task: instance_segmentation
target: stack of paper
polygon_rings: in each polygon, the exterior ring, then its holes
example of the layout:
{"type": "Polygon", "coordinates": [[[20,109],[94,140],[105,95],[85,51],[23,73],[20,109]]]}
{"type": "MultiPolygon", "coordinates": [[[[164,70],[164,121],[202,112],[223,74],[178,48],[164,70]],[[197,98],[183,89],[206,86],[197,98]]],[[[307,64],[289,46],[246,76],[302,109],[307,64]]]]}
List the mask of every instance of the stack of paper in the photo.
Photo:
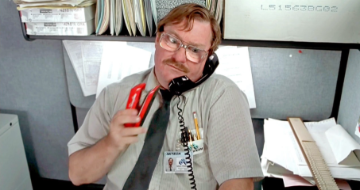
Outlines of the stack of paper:
{"type": "MultiPolygon", "coordinates": [[[[272,119],[266,119],[264,125],[264,129],[265,141],[263,153],[261,157],[261,162],[264,174],[268,176],[276,177],[293,176],[293,175],[300,176],[312,183],[314,183],[311,173],[302,154],[299,146],[288,122],[272,119]]],[[[335,119],[333,118],[317,122],[305,122],[305,125],[318,146],[328,166],[333,177],[340,179],[356,180],[360,181],[360,145],[354,141],[351,137],[341,126],[336,124],[335,119]]]]}
{"type": "Polygon", "coordinates": [[[21,21],[25,23],[36,22],[42,23],[57,22],[85,22],[94,18],[95,10],[95,6],[94,4],[90,6],[80,7],[58,7],[51,9],[38,8],[34,7],[24,9],[20,10],[21,16],[21,21]]]}
{"type": "Polygon", "coordinates": [[[74,7],[70,5],[66,4],[71,2],[65,1],[61,1],[66,3],[62,5],[59,1],[56,7],[54,2],[48,2],[49,4],[43,2],[35,3],[29,3],[25,4],[23,8],[18,7],[21,17],[21,21],[26,25],[26,31],[28,35],[65,35],[80,36],[89,35],[94,32],[94,18],[95,6],[93,2],[85,6],[78,6],[74,7]]]}
{"type": "Polygon", "coordinates": [[[97,1],[95,0],[12,0],[18,5],[18,9],[20,10],[30,8],[40,8],[38,7],[45,8],[50,8],[69,7],[82,7],[91,5],[95,3],[97,1]]]}

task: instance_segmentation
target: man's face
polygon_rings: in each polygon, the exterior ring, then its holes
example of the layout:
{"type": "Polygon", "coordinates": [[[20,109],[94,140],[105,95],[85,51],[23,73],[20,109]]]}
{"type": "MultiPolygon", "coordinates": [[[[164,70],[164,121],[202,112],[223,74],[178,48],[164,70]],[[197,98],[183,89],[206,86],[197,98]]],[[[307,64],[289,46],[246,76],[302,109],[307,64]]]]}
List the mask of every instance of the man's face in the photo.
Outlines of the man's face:
{"type": "MultiPolygon", "coordinates": [[[[162,87],[168,89],[168,85],[172,79],[185,75],[194,82],[201,78],[203,70],[207,57],[203,58],[200,62],[192,62],[186,58],[185,49],[181,48],[174,52],[163,49],[160,45],[160,37],[162,33],[158,33],[156,37],[155,46],[156,49],[155,54],[155,72],[157,79],[162,87]]],[[[189,31],[183,30],[183,24],[187,21],[184,21],[176,25],[171,25],[169,24],[164,27],[164,32],[173,36],[179,40],[185,45],[191,45],[203,50],[207,51],[211,48],[212,33],[211,26],[209,22],[199,21],[195,19],[193,24],[193,28],[189,31]]]]}
{"type": "Polygon", "coordinates": [[[169,165],[172,165],[173,163],[173,159],[170,158],[168,161],[169,165]]]}

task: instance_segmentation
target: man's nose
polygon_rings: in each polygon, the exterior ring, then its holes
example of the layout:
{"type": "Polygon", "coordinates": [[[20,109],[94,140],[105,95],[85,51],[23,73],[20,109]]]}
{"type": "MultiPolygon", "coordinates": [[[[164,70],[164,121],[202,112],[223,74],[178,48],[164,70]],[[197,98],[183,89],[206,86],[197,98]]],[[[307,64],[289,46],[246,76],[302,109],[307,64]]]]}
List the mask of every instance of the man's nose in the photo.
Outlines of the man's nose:
{"type": "Polygon", "coordinates": [[[186,49],[182,47],[180,47],[180,49],[174,52],[173,57],[174,60],[179,63],[183,63],[183,65],[186,61],[186,49]]]}

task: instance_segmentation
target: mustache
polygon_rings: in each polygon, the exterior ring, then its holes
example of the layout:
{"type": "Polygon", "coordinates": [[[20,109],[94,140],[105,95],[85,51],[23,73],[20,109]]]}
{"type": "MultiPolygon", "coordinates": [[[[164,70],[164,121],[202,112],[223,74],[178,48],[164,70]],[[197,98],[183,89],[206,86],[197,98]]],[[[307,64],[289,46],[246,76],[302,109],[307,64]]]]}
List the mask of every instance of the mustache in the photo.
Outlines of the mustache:
{"type": "Polygon", "coordinates": [[[189,69],[182,64],[177,62],[172,59],[165,59],[163,63],[167,65],[172,66],[176,68],[185,73],[189,73],[189,69]]]}

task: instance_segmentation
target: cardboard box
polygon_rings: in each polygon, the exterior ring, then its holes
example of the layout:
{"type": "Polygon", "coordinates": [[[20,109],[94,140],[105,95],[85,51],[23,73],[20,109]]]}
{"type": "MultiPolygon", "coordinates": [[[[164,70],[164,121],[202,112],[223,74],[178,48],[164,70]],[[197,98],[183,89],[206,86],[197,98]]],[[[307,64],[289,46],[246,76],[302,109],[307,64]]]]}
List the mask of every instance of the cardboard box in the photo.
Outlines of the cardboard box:
{"type": "Polygon", "coordinates": [[[26,25],[26,30],[28,35],[51,35],[72,36],[83,36],[92,34],[95,30],[94,25],[94,18],[93,20],[89,20],[85,22],[55,22],[37,23],[39,22],[33,23],[25,23],[26,25]]]}
{"type": "Polygon", "coordinates": [[[223,29],[224,39],[260,40],[279,41],[319,42],[338,43],[360,43],[360,26],[359,22],[360,14],[360,1],[358,0],[301,0],[244,0],[225,0],[225,6],[224,25],[223,29]]]}
{"type": "Polygon", "coordinates": [[[81,8],[56,8],[52,9],[38,8],[33,8],[25,9],[20,11],[21,15],[21,18],[22,22],[84,22],[90,20],[94,18],[96,7],[94,3],[93,5],[81,8]]]}

